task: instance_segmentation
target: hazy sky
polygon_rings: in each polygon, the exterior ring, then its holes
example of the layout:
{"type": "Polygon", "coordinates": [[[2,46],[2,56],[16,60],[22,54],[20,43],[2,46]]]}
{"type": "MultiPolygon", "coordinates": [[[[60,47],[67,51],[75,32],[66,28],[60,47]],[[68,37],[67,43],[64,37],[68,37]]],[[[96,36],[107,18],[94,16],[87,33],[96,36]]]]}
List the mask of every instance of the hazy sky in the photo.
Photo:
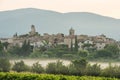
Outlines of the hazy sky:
{"type": "Polygon", "coordinates": [[[0,0],[0,11],[11,10],[21,8],[37,8],[51,10],[61,12],[91,12],[99,14],[106,16],[110,16],[115,18],[119,18],[120,20],[120,0],[0,0]]]}

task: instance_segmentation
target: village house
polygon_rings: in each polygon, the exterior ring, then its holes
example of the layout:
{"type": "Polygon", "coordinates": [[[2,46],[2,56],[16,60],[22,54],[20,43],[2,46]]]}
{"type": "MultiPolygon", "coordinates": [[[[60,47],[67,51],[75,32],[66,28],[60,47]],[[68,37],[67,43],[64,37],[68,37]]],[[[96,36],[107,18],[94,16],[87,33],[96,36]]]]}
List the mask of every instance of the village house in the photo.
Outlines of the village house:
{"type": "Polygon", "coordinates": [[[45,46],[44,41],[46,41],[48,46],[51,46],[56,44],[60,45],[61,44],[67,45],[69,49],[70,48],[72,43],[73,47],[74,47],[75,41],[75,36],[77,36],[78,46],[79,46],[79,50],[86,49],[88,48],[83,45],[90,44],[89,48],[96,48],[98,50],[104,49],[104,47],[108,44],[118,43],[117,41],[111,38],[108,38],[104,35],[103,34],[98,36],[94,36],[82,35],[75,35],[75,30],[72,28],[70,28],[69,33],[69,35],[65,35],[62,33],[53,34],[51,35],[47,33],[44,33],[44,35],[40,35],[38,32],[37,33],[34,25],[31,25],[31,30],[28,34],[20,35],[18,36],[16,32],[15,36],[14,34],[12,38],[4,38],[0,39],[0,40],[2,43],[7,42],[11,45],[9,46],[13,46],[18,45],[21,47],[23,43],[25,40],[30,41],[30,45],[34,47],[34,48],[44,46],[44,44],[45,46]]]}

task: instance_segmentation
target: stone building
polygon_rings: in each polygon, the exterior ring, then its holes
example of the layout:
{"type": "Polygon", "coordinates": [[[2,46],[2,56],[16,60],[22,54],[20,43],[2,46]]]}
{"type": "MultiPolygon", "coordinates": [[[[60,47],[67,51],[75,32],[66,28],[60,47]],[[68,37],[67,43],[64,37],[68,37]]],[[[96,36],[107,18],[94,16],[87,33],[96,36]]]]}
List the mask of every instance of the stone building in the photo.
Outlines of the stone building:
{"type": "Polygon", "coordinates": [[[69,31],[69,35],[75,35],[75,31],[72,27],[69,31]]]}
{"type": "Polygon", "coordinates": [[[96,42],[95,45],[96,49],[99,50],[104,49],[105,45],[106,46],[105,42],[96,42]]]}
{"type": "Polygon", "coordinates": [[[10,42],[10,45],[14,45],[13,46],[17,44],[17,45],[21,46],[22,44],[25,40],[29,40],[31,45],[35,47],[38,47],[43,46],[43,42],[42,44],[43,41],[47,41],[50,43],[47,45],[51,45],[51,46],[55,44],[64,44],[68,46],[69,49],[71,46],[71,42],[73,45],[74,47],[75,41],[75,36],[77,36],[78,43],[79,49],[80,50],[84,49],[81,47],[85,44],[93,44],[95,45],[91,47],[94,47],[98,50],[102,49],[108,44],[116,43],[116,41],[114,39],[110,38],[108,38],[104,35],[95,36],[81,35],[75,35],[75,30],[72,28],[70,28],[69,33],[69,35],[65,35],[62,33],[52,34],[44,33],[44,35],[39,35],[38,32],[37,33],[34,25],[31,25],[31,32],[30,30],[29,34],[20,35],[16,35],[12,38],[6,39],[2,39],[1,42],[6,42],[6,40],[9,44],[10,42]]]}
{"type": "Polygon", "coordinates": [[[38,34],[38,31],[37,33],[34,25],[31,25],[31,32],[30,30],[29,35],[33,36],[37,34],[38,34]]]}

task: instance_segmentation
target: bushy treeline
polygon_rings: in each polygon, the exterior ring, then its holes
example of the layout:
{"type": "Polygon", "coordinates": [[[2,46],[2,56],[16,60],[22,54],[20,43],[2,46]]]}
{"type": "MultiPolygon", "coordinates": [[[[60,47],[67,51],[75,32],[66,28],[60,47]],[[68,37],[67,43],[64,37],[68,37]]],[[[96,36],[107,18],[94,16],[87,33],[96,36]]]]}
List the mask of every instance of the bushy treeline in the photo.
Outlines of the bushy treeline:
{"type": "Polygon", "coordinates": [[[32,46],[30,46],[30,41],[26,41],[26,39],[23,44],[22,43],[21,48],[19,45],[13,46],[10,47],[7,51],[7,53],[11,56],[20,56],[25,57],[30,55],[32,51],[32,46]]]}
{"type": "Polygon", "coordinates": [[[71,48],[68,48],[68,46],[63,44],[59,45],[61,44],[55,44],[51,46],[49,46],[49,42],[45,41],[43,42],[44,44],[43,46],[37,47],[36,48],[30,45],[30,41],[26,41],[26,39],[23,44],[21,46],[19,45],[11,46],[10,48],[10,44],[6,42],[5,43],[1,43],[0,41],[0,57],[20,57],[37,58],[56,58],[69,59],[73,60],[71,59],[81,59],[79,58],[83,57],[90,60],[97,60],[106,59],[111,60],[109,59],[115,60],[119,60],[120,58],[120,50],[118,46],[116,45],[118,44],[112,44],[106,45],[104,49],[98,50],[90,47],[95,45],[85,44],[81,47],[83,48],[82,50],[78,50],[78,48],[77,39],[75,42],[74,48],[71,42],[71,48]]]}
{"type": "Polygon", "coordinates": [[[44,74],[38,74],[24,73],[17,73],[11,72],[13,73],[0,73],[0,80],[120,80],[116,78],[109,78],[103,77],[99,77],[85,76],[72,76],[58,75],[44,74]]]}
{"type": "Polygon", "coordinates": [[[25,72],[40,73],[55,74],[71,75],[80,76],[86,76],[84,75],[91,76],[98,76],[109,77],[113,77],[120,78],[120,66],[115,66],[109,65],[109,67],[102,69],[101,69],[100,65],[94,64],[95,65],[91,65],[84,59],[77,60],[71,61],[71,64],[66,66],[60,61],[59,60],[56,62],[49,63],[46,67],[42,67],[40,63],[38,62],[35,63],[31,66],[26,65],[24,62],[24,61],[15,62],[14,65],[11,66],[9,60],[5,59],[0,59],[0,71],[3,72],[15,71],[16,72],[25,72]]]}

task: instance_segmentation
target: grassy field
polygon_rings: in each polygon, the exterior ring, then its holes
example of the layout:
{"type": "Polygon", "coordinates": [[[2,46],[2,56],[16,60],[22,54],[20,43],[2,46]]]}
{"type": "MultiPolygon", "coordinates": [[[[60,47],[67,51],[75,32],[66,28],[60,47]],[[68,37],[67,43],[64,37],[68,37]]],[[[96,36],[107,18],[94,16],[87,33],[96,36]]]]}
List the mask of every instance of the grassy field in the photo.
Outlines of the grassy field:
{"type": "Polygon", "coordinates": [[[120,80],[116,78],[99,77],[87,76],[73,76],[59,75],[46,74],[42,74],[28,73],[19,73],[11,72],[5,73],[1,72],[0,75],[0,80],[120,80]]]}

